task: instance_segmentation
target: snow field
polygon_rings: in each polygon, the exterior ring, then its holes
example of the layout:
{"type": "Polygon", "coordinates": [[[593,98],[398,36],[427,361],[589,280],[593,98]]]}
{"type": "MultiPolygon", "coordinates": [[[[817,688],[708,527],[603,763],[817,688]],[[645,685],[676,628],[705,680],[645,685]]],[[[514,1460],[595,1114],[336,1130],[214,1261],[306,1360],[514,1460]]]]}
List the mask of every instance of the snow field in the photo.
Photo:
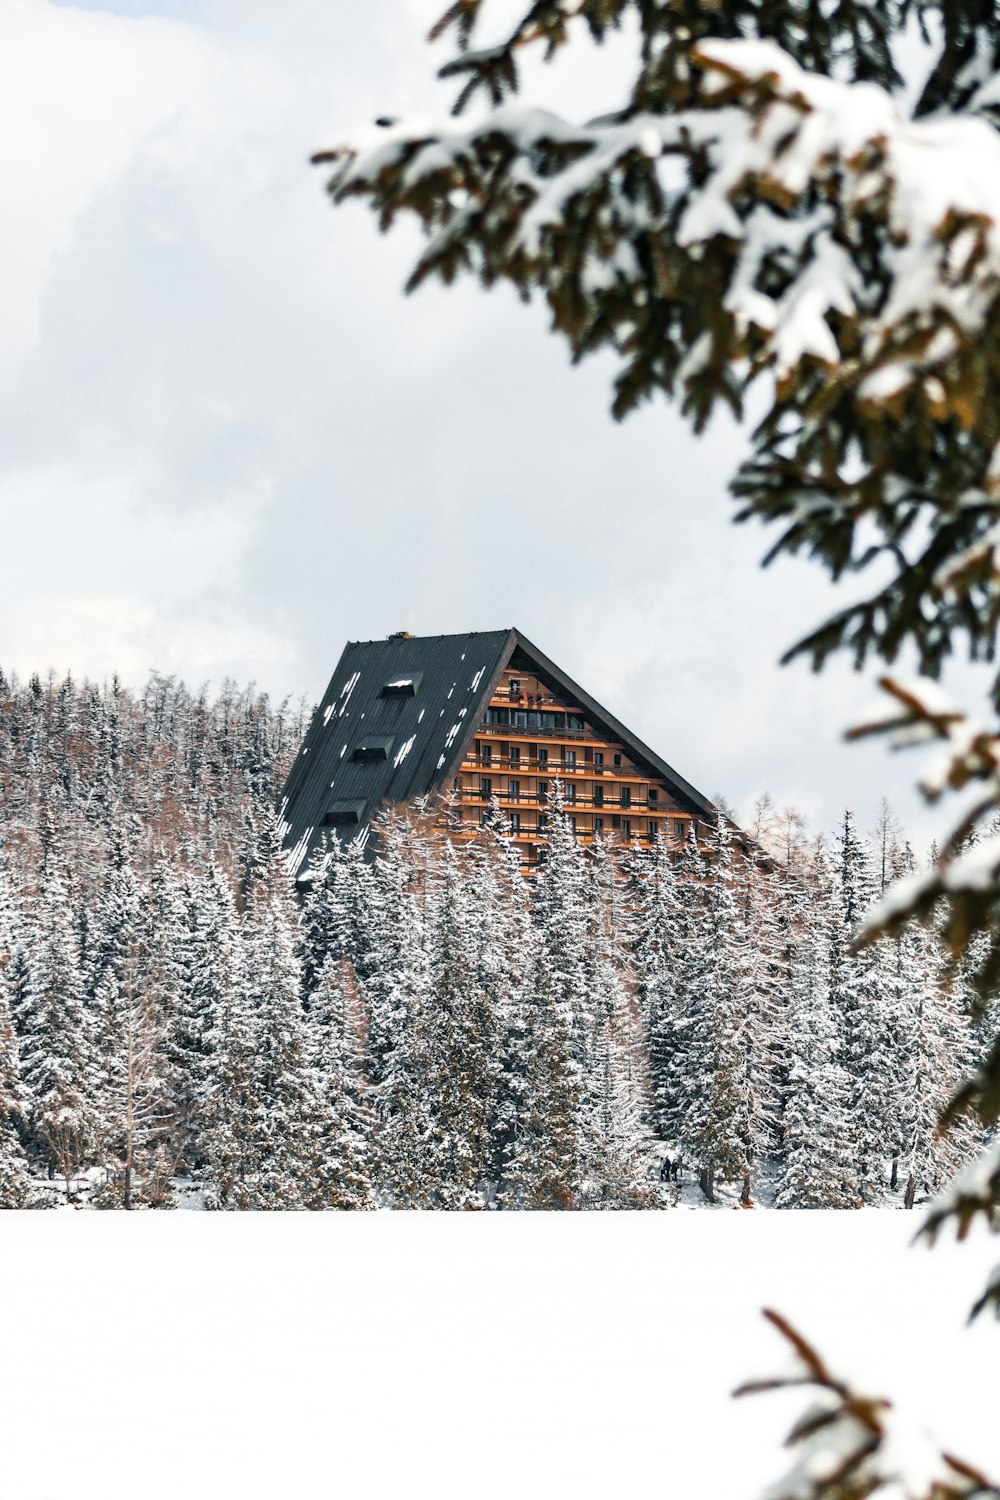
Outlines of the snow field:
{"type": "Polygon", "coordinates": [[[6,1280],[4,1359],[0,1362],[1,1500],[153,1500],[333,1496],[361,1487],[366,1496],[575,1497],[699,1494],[709,1500],[754,1497],[788,1462],[779,1445],[805,1397],[729,1398],[738,1382],[787,1365],[781,1342],[758,1315],[762,1305],[776,1305],[846,1373],[895,1398],[911,1418],[934,1410],[937,1433],[951,1450],[1000,1472],[995,1378],[999,1331],[989,1322],[965,1329],[964,1315],[997,1255],[997,1242],[979,1234],[966,1246],[907,1249],[918,1215],[873,1211],[764,1214],[733,1211],[710,1214],[510,1215],[377,1214],[301,1215],[4,1214],[0,1219],[6,1280]]]}

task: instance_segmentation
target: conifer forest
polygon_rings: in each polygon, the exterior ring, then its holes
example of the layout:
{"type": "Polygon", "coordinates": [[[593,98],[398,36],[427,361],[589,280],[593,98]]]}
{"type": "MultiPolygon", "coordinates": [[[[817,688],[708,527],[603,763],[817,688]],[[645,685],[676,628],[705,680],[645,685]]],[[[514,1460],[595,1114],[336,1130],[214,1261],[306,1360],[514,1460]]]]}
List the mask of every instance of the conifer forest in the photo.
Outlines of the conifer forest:
{"type": "Polygon", "coordinates": [[[807,838],[796,816],[761,807],[750,831],[721,816],[708,846],[694,842],[578,845],[556,802],[548,859],[536,875],[523,876],[496,805],[472,843],[451,842],[446,801],[384,813],[373,848],[333,841],[315,859],[305,895],[291,887],[273,808],[307,721],[306,705],[280,704],[228,682],[213,697],[155,675],[143,690],[54,679],[0,680],[0,1207],[291,1209],[654,1209],[706,1205],[791,1208],[910,1207],[936,1193],[983,1144],[983,1127],[966,1118],[941,1137],[936,1125],[951,1096],[988,1050],[992,1026],[973,1001],[975,953],[949,962],[930,929],[913,925],[858,950],[853,943],[862,916],[890,881],[920,865],[888,811],[873,836],[858,830],[849,811],[829,838],[807,838]]]}

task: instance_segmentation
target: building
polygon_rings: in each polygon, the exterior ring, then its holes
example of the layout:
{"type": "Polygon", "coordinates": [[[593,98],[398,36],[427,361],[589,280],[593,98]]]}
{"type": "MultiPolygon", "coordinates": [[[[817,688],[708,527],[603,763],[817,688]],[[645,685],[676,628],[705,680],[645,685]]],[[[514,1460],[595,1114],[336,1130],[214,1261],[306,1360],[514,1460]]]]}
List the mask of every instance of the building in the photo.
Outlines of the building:
{"type": "Polygon", "coordinates": [[[560,781],[566,809],[578,838],[587,843],[596,831],[625,840],[651,840],[657,831],[682,840],[693,822],[699,834],[714,813],[714,805],[515,629],[420,638],[402,632],[379,641],[348,643],[288,777],[281,806],[285,842],[292,871],[301,879],[313,850],[331,828],[343,839],[364,835],[378,807],[451,790],[456,832],[474,834],[494,796],[506,812],[525,868],[537,864],[544,851],[554,783],[560,781]]]}

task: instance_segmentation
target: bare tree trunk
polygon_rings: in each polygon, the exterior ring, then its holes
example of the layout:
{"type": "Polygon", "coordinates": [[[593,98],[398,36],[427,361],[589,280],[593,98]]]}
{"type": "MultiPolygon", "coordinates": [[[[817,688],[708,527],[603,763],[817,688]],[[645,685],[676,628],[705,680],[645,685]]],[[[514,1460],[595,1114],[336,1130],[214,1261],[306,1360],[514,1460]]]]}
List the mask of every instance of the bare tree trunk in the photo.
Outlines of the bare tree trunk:
{"type": "Polygon", "coordinates": [[[911,1172],[907,1181],[904,1197],[904,1207],[908,1210],[912,1210],[914,1206],[916,1187],[917,1185],[915,1175],[911,1172]]]}
{"type": "Polygon", "coordinates": [[[891,1190],[895,1191],[898,1187],[898,1179],[899,1159],[898,1155],[894,1155],[892,1159],[890,1181],[889,1185],[891,1190]]]}
{"type": "Polygon", "coordinates": [[[710,1161],[702,1167],[699,1178],[699,1186],[707,1202],[714,1205],[716,1201],[714,1190],[714,1163],[710,1161]]]}
{"type": "Polygon", "coordinates": [[[752,1200],[750,1190],[751,1179],[749,1172],[744,1175],[740,1200],[741,1206],[745,1208],[751,1206],[752,1200]]]}

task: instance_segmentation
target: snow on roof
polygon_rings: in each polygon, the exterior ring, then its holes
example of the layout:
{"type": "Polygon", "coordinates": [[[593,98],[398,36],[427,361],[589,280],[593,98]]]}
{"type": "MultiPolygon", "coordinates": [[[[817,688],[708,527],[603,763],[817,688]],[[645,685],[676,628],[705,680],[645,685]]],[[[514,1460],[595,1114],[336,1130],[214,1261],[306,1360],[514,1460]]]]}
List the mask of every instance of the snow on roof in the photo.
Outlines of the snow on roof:
{"type": "Polygon", "coordinates": [[[397,753],[394,760],[394,767],[398,767],[408,756],[414,745],[416,736],[414,735],[405,741],[397,753]]]}

